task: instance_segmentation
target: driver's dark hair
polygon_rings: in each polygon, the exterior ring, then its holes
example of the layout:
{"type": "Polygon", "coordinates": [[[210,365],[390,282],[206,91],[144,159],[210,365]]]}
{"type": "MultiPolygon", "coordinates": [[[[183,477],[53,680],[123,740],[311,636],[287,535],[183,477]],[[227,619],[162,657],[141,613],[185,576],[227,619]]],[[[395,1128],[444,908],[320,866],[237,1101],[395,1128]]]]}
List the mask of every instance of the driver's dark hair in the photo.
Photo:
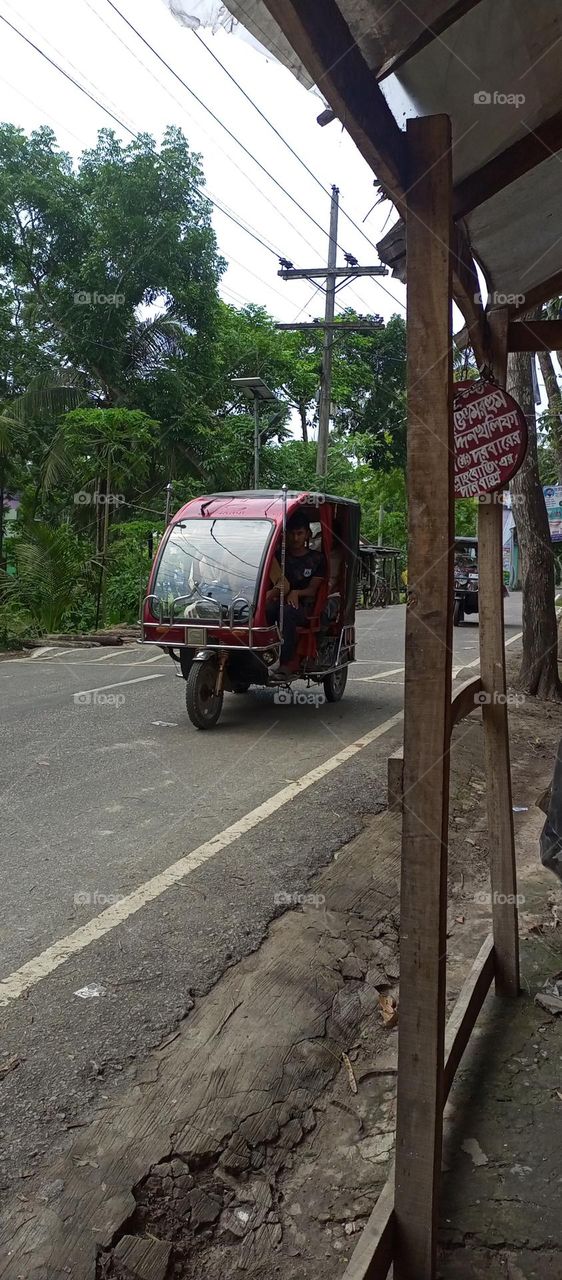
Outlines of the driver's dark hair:
{"type": "Polygon", "coordinates": [[[286,527],[288,531],[291,531],[299,529],[304,529],[310,532],[310,523],[306,514],[301,511],[297,511],[288,519],[286,527]]]}

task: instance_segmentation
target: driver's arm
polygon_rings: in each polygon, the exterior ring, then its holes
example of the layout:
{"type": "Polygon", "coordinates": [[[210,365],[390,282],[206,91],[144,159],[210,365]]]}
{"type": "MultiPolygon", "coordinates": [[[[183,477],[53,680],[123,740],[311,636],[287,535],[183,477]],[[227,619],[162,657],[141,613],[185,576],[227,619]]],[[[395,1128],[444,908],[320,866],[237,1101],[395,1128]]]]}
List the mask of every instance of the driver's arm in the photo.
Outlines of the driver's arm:
{"type": "Polygon", "coordinates": [[[281,567],[276,557],[272,561],[270,572],[270,581],[273,585],[267,594],[267,598],[271,599],[280,594],[287,595],[290,590],[290,585],[287,579],[282,577],[281,567]]]}
{"type": "Polygon", "coordinates": [[[322,576],[318,575],[318,576],[313,577],[305,588],[294,589],[291,594],[298,597],[299,601],[310,599],[315,599],[317,593],[320,585],[323,580],[322,576]]]}

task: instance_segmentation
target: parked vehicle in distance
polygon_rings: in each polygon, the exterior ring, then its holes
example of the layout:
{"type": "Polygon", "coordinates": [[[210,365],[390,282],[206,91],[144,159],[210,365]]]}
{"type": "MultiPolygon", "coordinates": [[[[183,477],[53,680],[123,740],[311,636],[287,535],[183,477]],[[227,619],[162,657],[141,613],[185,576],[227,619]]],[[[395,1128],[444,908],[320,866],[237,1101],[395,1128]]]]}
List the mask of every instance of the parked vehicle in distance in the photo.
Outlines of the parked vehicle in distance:
{"type": "Polygon", "coordinates": [[[455,537],[454,566],[454,603],[453,622],[455,626],[461,626],[466,615],[478,613],[478,539],[474,537],[455,537]]]}

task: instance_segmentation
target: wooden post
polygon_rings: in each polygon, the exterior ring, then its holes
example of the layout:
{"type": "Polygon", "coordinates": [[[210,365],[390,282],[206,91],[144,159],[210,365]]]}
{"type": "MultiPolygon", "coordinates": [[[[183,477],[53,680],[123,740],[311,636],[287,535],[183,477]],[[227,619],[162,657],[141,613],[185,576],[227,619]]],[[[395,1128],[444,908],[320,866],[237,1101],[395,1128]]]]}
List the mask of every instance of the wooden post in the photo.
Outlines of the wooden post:
{"type": "Polygon", "coordinates": [[[453,479],[451,317],[452,218],[451,125],[446,115],[408,120],[407,143],[409,162],[407,224],[408,282],[408,605],[406,622],[403,828],[401,886],[401,963],[395,1194],[396,1226],[395,1280],[433,1280],[435,1274],[438,1194],[441,1169],[444,1088],[444,1047],[446,966],[447,847],[452,636],[453,479]]]}
{"type": "MultiPolygon", "coordinates": [[[[482,502],[479,507],[479,609],[480,663],[483,689],[490,700],[482,705],[485,740],[488,822],[490,854],[493,932],[495,952],[495,985],[497,994],[517,995],[519,991],[519,959],[516,873],[506,693],[503,587],[503,509],[497,495],[490,495],[491,500],[482,502]]],[[[490,314],[493,373],[500,386],[506,385],[509,316],[506,308],[490,314]]]]}

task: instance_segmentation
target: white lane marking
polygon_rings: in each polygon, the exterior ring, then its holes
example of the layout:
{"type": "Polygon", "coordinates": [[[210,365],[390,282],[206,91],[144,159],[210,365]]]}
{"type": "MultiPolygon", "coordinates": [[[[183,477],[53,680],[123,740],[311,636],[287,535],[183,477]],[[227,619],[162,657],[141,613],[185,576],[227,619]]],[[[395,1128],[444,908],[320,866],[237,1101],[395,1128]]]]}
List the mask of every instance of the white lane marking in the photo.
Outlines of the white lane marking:
{"type": "Polygon", "coordinates": [[[144,665],[165,659],[169,657],[169,655],[165,653],[160,653],[147,659],[143,659],[139,660],[138,665],[144,665]]]}
{"type": "Polygon", "coordinates": [[[89,662],[95,662],[97,663],[114,659],[123,656],[126,651],[128,650],[123,647],[119,646],[115,648],[99,657],[88,659],[89,662]]]}
{"type": "Polygon", "coordinates": [[[164,678],[163,673],[155,673],[143,677],[139,677],[114,683],[104,686],[94,688],[82,691],[77,691],[74,696],[79,697],[88,694],[104,691],[111,689],[155,679],[158,678],[164,678]]]}
{"type": "MultiPolygon", "coordinates": [[[[452,673],[454,677],[459,671],[472,668],[479,665],[480,661],[480,656],[479,656],[469,663],[462,663],[455,668],[452,673]]],[[[514,643],[522,637],[522,632],[520,632],[509,639],[505,641],[504,648],[514,643]]]]}
{"type": "Polygon", "coordinates": [[[402,721],[404,712],[399,712],[298,779],[283,788],[243,817],[144,883],[84,925],[52,945],[0,982],[0,1006],[5,1006],[44,979],[71,957],[108,933],[167,890],[260,824],[286,804],[339,767],[402,721]]]}
{"type": "MultiPolygon", "coordinates": [[[[401,682],[388,680],[390,676],[395,675],[404,671],[404,667],[400,667],[389,671],[385,671],[366,677],[360,677],[351,681],[356,683],[361,682],[370,682],[375,681],[386,682],[396,684],[401,682]]],[[[452,675],[453,679],[461,670],[470,669],[480,664],[480,655],[472,661],[467,663],[461,663],[452,669],[452,675]]],[[[514,643],[521,638],[522,632],[516,633],[516,635],[505,641],[505,647],[514,643]]]]}
{"type": "Polygon", "coordinates": [[[366,677],[362,677],[355,682],[369,682],[377,680],[384,680],[393,675],[401,673],[404,671],[404,666],[396,668],[366,677]]]}

